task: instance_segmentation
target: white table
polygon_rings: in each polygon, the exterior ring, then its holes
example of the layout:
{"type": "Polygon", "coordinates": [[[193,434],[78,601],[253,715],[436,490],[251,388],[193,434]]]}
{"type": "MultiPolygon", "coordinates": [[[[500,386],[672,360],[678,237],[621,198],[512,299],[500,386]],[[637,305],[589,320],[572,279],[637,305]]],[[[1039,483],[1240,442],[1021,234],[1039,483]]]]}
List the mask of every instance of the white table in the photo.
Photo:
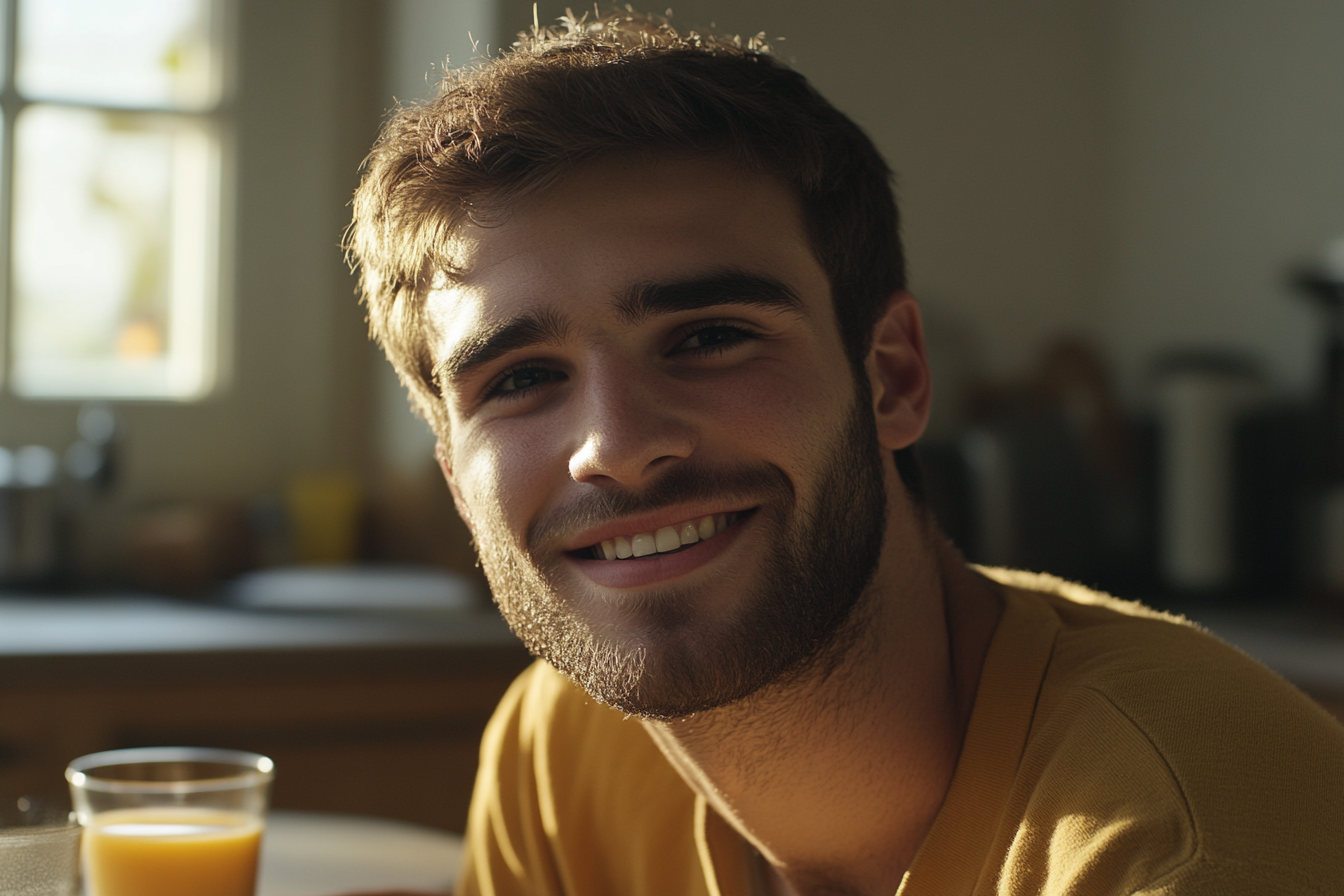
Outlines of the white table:
{"type": "Polygon", "coordinates": [[[335,896],[342,893],[388,889],[404,889],[437,893],[450,892],[462,854],[462,838],[443,831],[402,822],[361,816],[272,810],[268,816],[263,845],[257,896],[335,896]]]}

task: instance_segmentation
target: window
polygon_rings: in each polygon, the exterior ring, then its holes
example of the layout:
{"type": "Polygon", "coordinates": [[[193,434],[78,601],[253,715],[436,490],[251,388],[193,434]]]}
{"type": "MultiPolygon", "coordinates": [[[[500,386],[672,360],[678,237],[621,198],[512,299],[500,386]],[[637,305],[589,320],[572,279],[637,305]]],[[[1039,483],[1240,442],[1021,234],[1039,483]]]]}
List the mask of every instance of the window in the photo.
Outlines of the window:
{"type": "Polygon", "coordinates": [[[1,297],[5,390],[24,398],[118,398],[190,400],[209,392],[215,378],[220,230],[220,112],[222,88],[218,0],[9,0],[4,40],[3,161],[0,219],[0,282],[8,287],[1,297]]]}

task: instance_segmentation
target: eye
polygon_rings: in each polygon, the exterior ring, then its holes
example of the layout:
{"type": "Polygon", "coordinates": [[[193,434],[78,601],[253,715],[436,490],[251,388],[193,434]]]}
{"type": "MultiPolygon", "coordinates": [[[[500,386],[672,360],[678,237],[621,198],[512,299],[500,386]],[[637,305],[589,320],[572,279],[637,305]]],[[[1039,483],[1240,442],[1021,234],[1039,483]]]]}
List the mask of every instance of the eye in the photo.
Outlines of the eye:
{"type": "Polygon", "coordinates": [[[756,338],[756,333],[740,325],[735,324],[711,322],[706,324],[698,324],[684,334],[681,341],[676,345],[674,352],[689,352],[706,356],[718,354],[730,347],[756,338]]]}
{"type": "Polygon", "coordinates": [[[567,379],[567,375],[561,371],[545,367],[523,365],[507,370],[497,378],[487,392],[486,399],[498,399],[509,400],[521,398],[534,389],[550,383],[562,382],[567,379]]]}

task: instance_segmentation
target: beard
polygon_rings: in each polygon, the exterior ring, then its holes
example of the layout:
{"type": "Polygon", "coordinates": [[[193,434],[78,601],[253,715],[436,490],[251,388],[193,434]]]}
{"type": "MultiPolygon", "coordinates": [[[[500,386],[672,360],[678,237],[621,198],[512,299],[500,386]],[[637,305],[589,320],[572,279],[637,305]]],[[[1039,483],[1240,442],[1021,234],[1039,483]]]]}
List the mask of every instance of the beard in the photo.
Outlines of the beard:
{"type": "Polygon", "coordinates": [[[584,689],[593,699],[646,719],[673,719],[734,703],[779,680],[804,673],[823,662],[838,663],[847,640],[840,637],[873,576],[881,554],[887,506],[880,450],[866,390],[861,387],[844,425],[831,437],[813,481],[818,485],[808,506],[801,506],[789,478],[779,468],[766,464],[710,469],[688,460],[677,464],[638,494],[620,490],[588,493],[543,515],[527,532],[527,549],[516,544],[500,514],[474,515],[481,560],[495,600],[513,631],[534,655],[542,657],[584,689]],[[563,594],[558,585],[565,560],[536,563],[536,546],[553,543],[560,535],[601,522],[675,503],[722,499],[734,506],[756,506],[752,521],[770,545],[755,581],[742,581],[744,570],[729,570],[714,588],[736,594],[734,600],[708,608],[692,586],[667,586],[613,599],[578,584],[563,594]]]}

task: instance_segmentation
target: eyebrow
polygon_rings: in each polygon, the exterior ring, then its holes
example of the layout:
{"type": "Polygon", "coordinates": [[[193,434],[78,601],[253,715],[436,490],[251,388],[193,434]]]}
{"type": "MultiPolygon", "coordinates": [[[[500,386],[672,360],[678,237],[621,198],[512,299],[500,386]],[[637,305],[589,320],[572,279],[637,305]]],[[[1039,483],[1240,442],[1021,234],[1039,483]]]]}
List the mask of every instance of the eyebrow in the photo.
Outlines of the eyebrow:
{"type": "Polygon", "coordinates": [[[614,308],[623,321],[630,325],[636,325],[654,315],[667,314],[725,304],[750,305],[802,313],[804,306],[796,292],[784,283],[768,276],[731,270],[702,277],[661,283],[649,282],[635,284],[614,302],[614,308]]]}
{"type": "Polygon", "coordinates": [[[514,350],[541,344],[558,344],[563,341],[568,328],[554,309],[549,308],[533,313],[525,314],[479,331],[464,339],[434,371],[435,379],[441,391],[447,383],[462,379],[481,367],[514,350]]]}
{"type": "MultiPolygon", "coordinates": [[[[802,313],[804,306],[794,289],[771,277],[730,270],[704,276],[668,282],[647,282],[634,284],[613,301],[614,310],[624,323],[635,326],[653,316],[721,305],[749,305],[802,313]]],[[[474,371],[515,350],[543,344],[560,344],[567,334],[568,326],[553,307],[522,315],[483,329],[462,340],[432,372],[441,391],[448,384],[466,378],[474,371]]]]}

